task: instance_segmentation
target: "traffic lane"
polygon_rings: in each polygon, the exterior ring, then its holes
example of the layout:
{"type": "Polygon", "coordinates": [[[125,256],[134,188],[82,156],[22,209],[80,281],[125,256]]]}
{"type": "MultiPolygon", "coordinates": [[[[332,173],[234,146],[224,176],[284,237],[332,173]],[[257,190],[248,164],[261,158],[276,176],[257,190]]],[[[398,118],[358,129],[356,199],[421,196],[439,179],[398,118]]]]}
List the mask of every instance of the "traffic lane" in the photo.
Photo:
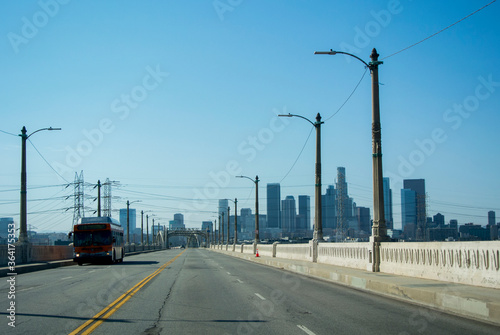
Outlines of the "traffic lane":
{"type": "Polygon", "coordinates": [[[206,251],[212,253],[214,261],[224,267],[227,272],[245,283],[269,301],[267,305],[268,315],[289,322],[295,322],[298,328],[318,334],[456,334],[498,334],[498,327],[444,313],[423,307],[339,285],[265,266],[214,252],[206,251]]]}
{"type": "Polygon", "coordinates": [[[93,334],[140,334],[144,333],[149,334],[157,334],[153,331],[156,327],[156,323],[159,318],[160,312],[164,306],[168,299],[169,293],[176,282],[188,253],[187,249],[186,251],[138,290],[131,298],[122,305],[108,318],[94,330],[93,334]]]}
{"type": "MultiPolygon", "coordinates": [[[[47,270],[24,274],[16,276],[15,296],[16,310],[16,328],[9,327],[6,322],[0,324],[0,333],[7,331],[20,334],[39,333],[42,326],[48,334],[67,334],[94,315],[147,275],[153,272],[168,259],[174,257],[180,251],[165,251],[126,257],[123,263],[110,265],[94,265],[74,266],[47,270]]],[[[0,285],[0,307],[9,305],[7,281],[2,281],[0,285]]],[[[6,308],[2,308],[0,314],[6,316],[6,308]]]]}
{"type": "Polygon", "coordinates": [[[296,334],[295,329],[288,324],[283,324],[271,318],[261,317],[262,313],[258,310],[262,307],[262,300],[255,294],[255,290],[250,289],[228,273],[223,264],[213,261],[212,254],[203,249],[197,249],[191,251],[181,271],[176,285],[164,310],[159,324],[164,329],[161,334],[168,334],[167,328],[171,333],[186,334],[243,334],[249,331],[264,334],[296,334]]]}
{"type": "Polygon", "coordinates": [[[186,253],[177,260],[145,286],[104,323],[95,330],[94,334],[106,334],[119,332],[123,334],[231,334],[244,333],[244,327],[247,323],[266,324],[262,329],[266,334],[295,334],[289,330],[296,330],[285,325],[277,327],[268,324],[269,320],[255,318],[254,312],[259,307],[260,299],[254,293],[243,288],[240,283],[232,278],[207,256],[211,255],[199,249],[187,249],[186,253]],[[129,324],[120,323],[119,320],[130,320],[129,324]]]}

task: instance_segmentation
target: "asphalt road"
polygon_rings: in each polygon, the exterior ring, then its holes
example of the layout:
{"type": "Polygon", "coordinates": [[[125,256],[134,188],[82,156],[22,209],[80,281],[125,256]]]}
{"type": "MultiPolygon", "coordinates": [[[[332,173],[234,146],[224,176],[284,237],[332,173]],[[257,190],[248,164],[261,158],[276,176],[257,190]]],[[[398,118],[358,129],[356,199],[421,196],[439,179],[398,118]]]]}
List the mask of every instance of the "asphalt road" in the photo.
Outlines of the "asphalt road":
{"type": "Polygon", "coordinates": [[[18,275],[15,279],[15,299],[9,299],[10,284],[5,277],[0,283],[0,334],[84,334],[90,332],[97,334],[329,334],[499,334],[499,328],[345,287],[305,277],[202,249],[177,249],[126,257],[122,264],[72,266],[18,275]],[[10,301],[15,301],[15,328],[9,326],[8,311],[10,301]]]}

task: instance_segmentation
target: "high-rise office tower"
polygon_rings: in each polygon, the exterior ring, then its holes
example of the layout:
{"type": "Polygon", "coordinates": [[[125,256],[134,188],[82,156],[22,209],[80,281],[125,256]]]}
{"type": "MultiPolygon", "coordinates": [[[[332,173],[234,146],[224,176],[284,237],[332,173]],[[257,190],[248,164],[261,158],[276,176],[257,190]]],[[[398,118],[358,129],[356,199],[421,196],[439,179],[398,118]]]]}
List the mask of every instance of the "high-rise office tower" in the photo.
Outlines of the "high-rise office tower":
{"type": "Polygon", "coordinates": [[[489,211],[488,214],[488,225],[490,225],[491,226],[496,224],[496,218],[495,211],[489,211]]]}
{"type": "Polygon", "coordinates": [[[403,179],[403,188],[415,191],[416,230],[416,240],[420,241],[427,240],[426,235],[426,231],[427,229],[426,224],[427,220],[426,211],[426,203],[425,180],[423,179],[403,179]]]}
{"type": "Polygon", "coordinates": [[[180,225],[184,225],[184,215],[180,213],[176,213],[175,215],[174,213],[174,220],[176,220],[180,225]]]}
{"type": "MultiPolygon", "coordinates": [[[[136,226],[136,209],[129,208],[129,221],[130,235],[131,233],[132,235],[135,230],[136,226]]],[[[127,223],[127,208],[122,208],[124,209],[120,209],[120,225],[125,229],[125,233],[126,235],[127,223]]]]}
{"type": "Polygon", "coordinates": [[[406,237],[406,238],[413,239],[415,238],[415,232],[417,223],[416,202],[416,192],[410,189],[401,189],[401,215],[402,229],[406,237]]]}
{"type": "Polygon", "coordinates": [[[291,233],[296,231],[296,207],[295,200],[293,196],[287,196],[282,202],[282,216],[281,214],[282,222],[282,229],[284,233],[291,233]]]}
{"type": "Polygon", "coordinates": [[[282,228],[281,219],[281,202],[280,183],[268,183],[267,186],[267,228],[282,228]]]}
{"type": "Polygon", "coordinates": [[[393,222],[394,222],[393,218],[392,197],[392,191],[390,187],[390,180],[388,177],[384,177],[383,180],[383,189],[384,205],[384,209],[386,225],[387,229],[393,229],[393,222]]]}
{"type": "Polygon", "coordinates": [[[358,229],[366,234],[371,235],[370,214],[370,208],[364,207],[357,207],[357,217],[359,225],[358,229]]]}
{"type": "Polygon", "coordinates": [[[298,197],[298,201],[299,211],[297,219],[297,230],[310,230],[310,224],[311,220],[310,215],[310,196],[304,195],[299,195],[298,197]]]}
{"type": "Polygon", "coordinates": [[[332,230],[336,228],[336,191],[333,185],[328,185],[325,193],[322,197],[322,228],[325,229],[332,229],[332,230]]]}

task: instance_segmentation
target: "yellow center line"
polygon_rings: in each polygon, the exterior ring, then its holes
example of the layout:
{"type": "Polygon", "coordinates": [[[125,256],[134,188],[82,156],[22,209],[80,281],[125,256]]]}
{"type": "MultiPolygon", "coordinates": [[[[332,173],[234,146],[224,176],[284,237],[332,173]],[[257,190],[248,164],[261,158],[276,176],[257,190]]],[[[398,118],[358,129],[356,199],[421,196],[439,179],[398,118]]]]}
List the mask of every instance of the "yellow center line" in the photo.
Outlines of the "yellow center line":
{"type": "Polygon", "coordinates": [[[80,331],[82,335],[90,334],[91,333],[108,318],[113,314],[147,283],[157,275],[163,271],[166,267],[172,263],[186,251],[184,250],[179,254],[169,261],[162,265],[162,266],[135,285],[98,313],[68,335],[75,335],[80,333],[80,331]]]}

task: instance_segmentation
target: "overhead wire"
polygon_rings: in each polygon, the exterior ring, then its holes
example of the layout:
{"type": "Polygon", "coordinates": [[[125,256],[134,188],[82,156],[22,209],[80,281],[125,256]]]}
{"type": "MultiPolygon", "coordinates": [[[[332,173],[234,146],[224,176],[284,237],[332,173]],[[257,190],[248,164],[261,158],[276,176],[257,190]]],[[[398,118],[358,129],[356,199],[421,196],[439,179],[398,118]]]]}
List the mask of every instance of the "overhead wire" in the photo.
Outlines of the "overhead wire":
{"type": "MultiPolygon", "coordinates": [[[[329,117],[323,122],[325,122],[329,120],[340,112],[340,111],[350,99],[353,95],[355,93],[366,74],[368,69],[365,69],[360,79],[352,91],[349,95],[337,110],[329,117]]],[[[293,169],[301,156],[309,140],[312,133],[312,132],[315,128],[313,127],[309,133],[304,144],[301,149],[297,157],[292,165],[288,171],[285,175],[280,181],[280,184],[286,178],[293,169]]]]}
{"type": "Polygon", "coordinates": [[[480,8],[464,17],[457,21],[444,28],[413,44],[387,56],[381,60],[384,60],[398,54],[411,48],[435,36],[454,26],[462,21],[463,21],[468,18],[489,6],[495,2],[497,1],[495,0],[494,0],[480,8]]]}

